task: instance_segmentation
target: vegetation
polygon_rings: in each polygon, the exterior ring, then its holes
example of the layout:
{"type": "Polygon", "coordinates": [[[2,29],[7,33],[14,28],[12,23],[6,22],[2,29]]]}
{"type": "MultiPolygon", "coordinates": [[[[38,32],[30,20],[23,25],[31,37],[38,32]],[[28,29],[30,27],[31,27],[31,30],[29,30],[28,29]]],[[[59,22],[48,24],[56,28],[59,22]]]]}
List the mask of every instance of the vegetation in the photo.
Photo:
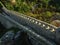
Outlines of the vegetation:
{"type": "Polygon", "coordinates": [[[60,0],[12,0],[14,1],[11,0],[7,1],[9,0],[4,1],[6,0],[2,0],[0,1],[4,4],[7,9],[16,11],[20,13],[27,14],[25,15],[30,16],[40,20],[45,21],[49,23],[50,23],[51,20],[50,20],[53,16],[54,15],[57,13],[59,13],[60,16],[60,0]]]}

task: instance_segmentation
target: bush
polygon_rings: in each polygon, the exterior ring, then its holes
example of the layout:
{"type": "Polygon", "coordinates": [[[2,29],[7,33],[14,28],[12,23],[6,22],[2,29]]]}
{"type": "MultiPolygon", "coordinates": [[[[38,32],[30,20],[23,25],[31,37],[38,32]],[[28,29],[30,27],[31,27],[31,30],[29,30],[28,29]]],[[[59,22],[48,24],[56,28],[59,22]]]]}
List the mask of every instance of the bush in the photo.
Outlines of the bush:
{"type": "Polygon", "coordinates": [[[45,13],[45,17],[49,18],[50,16],[51,18],[52,14],[50,11],[46,11],[45,13]]]}

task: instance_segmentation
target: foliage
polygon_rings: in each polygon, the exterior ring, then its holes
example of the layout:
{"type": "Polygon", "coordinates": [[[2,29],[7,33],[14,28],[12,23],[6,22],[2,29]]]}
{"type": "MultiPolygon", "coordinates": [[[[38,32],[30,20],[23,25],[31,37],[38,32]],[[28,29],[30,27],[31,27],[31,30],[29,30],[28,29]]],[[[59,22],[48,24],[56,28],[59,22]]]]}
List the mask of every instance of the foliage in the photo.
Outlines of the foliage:
{"type": "Polygon", "coordinates": [[[48,22],[50,22],[50,18],[57,12],[60,13],[60,0],[16,0],[16,1],[15,5],[13,5],[8,1],[3,1],[1,0],[2,3],[4,3],[7,9],[17,11],[21,13],[26,14],[28,16],[34,17],[34,18],[48,22]]]}
{"type": "Polygon", "coordinates": [[[46,5],[46,9],[48,6],[48,4],[50,0],[43,0],[43,1],[46,5]]]}

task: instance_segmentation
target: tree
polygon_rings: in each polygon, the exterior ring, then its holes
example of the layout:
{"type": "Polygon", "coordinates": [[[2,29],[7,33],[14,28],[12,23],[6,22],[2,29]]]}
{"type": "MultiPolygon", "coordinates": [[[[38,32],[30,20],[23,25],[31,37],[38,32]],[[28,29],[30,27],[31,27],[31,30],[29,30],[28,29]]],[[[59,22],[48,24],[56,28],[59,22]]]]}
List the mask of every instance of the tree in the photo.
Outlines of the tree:
{"type": "Polygon", "coordinates": [[[46,10],[48,7],[48,3],[52,0],[42,0],[45,4],[46,6],[46,10]]]}

